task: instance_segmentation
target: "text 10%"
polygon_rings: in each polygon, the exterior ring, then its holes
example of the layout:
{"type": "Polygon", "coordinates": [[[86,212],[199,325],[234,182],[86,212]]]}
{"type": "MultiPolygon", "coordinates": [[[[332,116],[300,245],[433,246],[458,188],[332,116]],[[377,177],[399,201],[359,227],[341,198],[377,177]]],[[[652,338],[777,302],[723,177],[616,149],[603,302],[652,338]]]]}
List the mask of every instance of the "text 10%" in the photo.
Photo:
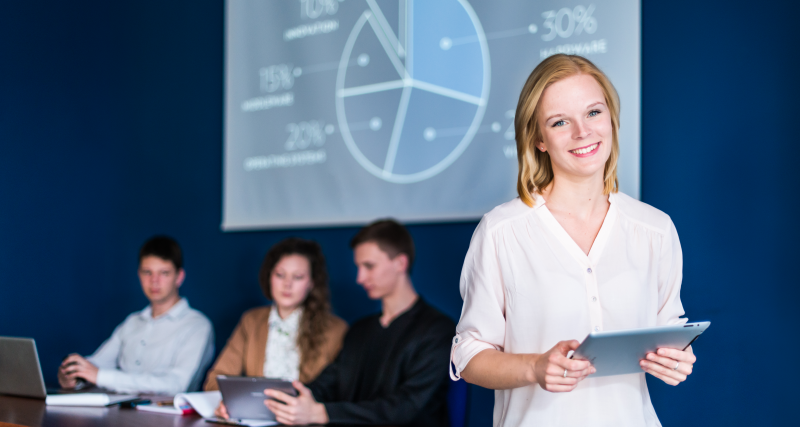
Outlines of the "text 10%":
{"type": "Polygon", "coordinates": [[[325,14],[330,15],[334,15],[338,10],[339,2],[343,0],[300,0],[300,11],[301,19],[315,19],[325,14]]]}

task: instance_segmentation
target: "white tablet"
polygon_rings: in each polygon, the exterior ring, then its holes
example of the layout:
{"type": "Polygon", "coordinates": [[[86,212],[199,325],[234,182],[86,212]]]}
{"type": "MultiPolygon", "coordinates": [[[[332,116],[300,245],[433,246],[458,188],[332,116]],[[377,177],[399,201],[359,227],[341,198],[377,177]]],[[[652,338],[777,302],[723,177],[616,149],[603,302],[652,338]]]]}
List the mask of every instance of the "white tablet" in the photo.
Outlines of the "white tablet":
{"type": "Polygon", "coordinates": [[[595,368],[596,372],[593,377],[638,373],[642,372],[639,362],[646,357],[647,353],[655,352],[660,348],[685,349],[693,342],[711,325],[709,321],[683,324],[628,330],[593,332],[587,337],[573,354],[571,358],[578,360],[589,360],[595,368]]]}

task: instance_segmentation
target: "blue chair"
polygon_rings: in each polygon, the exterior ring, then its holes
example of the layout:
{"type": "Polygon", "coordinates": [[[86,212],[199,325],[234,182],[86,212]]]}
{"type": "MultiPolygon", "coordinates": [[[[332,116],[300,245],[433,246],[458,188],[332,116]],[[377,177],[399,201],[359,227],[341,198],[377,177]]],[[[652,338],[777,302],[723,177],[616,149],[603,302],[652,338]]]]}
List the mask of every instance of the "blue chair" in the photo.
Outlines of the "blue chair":
{"type": "Polygon", "coordinates": [[[450,424],[449,422],[450,427],[465,427],[466,423],[467,395],[468,385],[463,379],[458,381],[450,381],[447,397],[448,413],[450,424]]]}

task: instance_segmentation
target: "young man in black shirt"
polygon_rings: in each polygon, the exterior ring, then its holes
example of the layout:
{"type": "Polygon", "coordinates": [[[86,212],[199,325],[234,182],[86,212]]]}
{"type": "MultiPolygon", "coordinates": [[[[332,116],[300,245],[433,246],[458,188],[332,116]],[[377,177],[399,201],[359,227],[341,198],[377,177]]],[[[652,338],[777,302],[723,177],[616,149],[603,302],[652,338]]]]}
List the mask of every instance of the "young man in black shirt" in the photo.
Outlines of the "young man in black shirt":
{"type": "Polygon", "coordinates": [[[364,288],[371,299],[381,299],[382,313],[359,320],[348,330],[340,355],[307,387],[297,381],[293,384],[300,394],[296,398],[274,390],[264,391],[270,399],[264,402],[276,415],[277,421],[283,424],[365,424],[431,426],[447,426],[446,394],[449,381],[447,370],[451,340],[455,327],[454,322],[421,299],[412,285],[409,274],[414,258],[413,240],[405,228],[394,220],[380,220],[362,229],[351,241],[358,270],[357,282],[364,288]]]}

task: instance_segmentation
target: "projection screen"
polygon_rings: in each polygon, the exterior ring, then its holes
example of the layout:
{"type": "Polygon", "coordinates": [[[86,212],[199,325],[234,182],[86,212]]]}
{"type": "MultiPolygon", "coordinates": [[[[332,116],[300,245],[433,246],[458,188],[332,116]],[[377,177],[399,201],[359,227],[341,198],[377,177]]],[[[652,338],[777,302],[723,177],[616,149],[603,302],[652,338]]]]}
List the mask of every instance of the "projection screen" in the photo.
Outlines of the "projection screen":
{"type": "Polygon", "coordinates": [[[639,198],[640,130],[640,4],[638,0],[595,1],[591,0],[227,0],[226,24],[223,230],[234,230],[363,224],[378,218],[390,216],[406,222],[434,222],[477,219],[494,207],[515,197],[517,165],[513,123],[518,96],[526,77],[541,60],[556,53],[580,54],[590,59],[607,73],[622,99],[619,176],[621,192],[639,198]]]}

